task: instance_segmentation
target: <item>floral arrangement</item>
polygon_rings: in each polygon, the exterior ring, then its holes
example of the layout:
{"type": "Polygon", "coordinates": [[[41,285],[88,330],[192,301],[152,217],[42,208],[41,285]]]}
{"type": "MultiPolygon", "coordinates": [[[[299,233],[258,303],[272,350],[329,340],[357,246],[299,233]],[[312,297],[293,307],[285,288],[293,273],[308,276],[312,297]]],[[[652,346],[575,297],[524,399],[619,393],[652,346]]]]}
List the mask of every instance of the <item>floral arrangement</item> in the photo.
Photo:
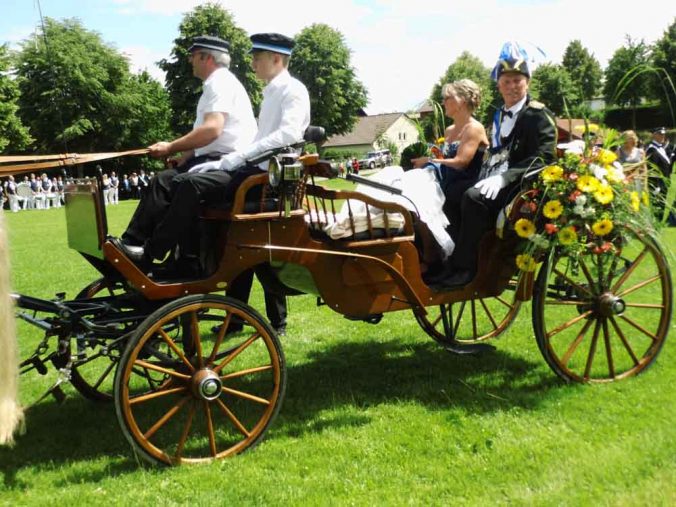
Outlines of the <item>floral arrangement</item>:
{"type": "Polygon", "coordinates": [[[525,194],[517,212],[514,228],[517,235],[524,240],[522,253],[516,257],[517,267],[523,271],[533,271],[544,254],[555,248],[562,250],[564,254],[576,257],[586,253],[614,255],[621,242],[621,228],[617,224],[634,224],[642,228],[652,227],[647,191],[642,191],[627,180],[614,152],[603,148],[588,148],[581,141],[576,150],[566,152],[556,163],[543,169],[529,191],[525,194]]]}

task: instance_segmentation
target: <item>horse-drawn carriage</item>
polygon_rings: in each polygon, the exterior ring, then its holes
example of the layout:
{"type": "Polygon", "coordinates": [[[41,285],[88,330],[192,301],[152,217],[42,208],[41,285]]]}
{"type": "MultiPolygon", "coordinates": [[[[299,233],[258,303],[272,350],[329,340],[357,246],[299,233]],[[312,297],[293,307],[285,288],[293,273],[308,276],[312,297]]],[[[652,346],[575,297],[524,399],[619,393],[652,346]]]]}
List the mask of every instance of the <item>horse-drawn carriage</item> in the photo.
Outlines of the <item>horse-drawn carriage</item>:
{"type": "Polygon", "coordinates": [[[219,294],[245,269],[266,267],[268,288],[288,294],[315,294],[323,304],[349,319],[378,323],[385,312],[411,311],[424,332],[451,353],[476,354],[493,347],[484,342],[503,333],[515,319],[523,301],[533,300],[533,329],[539,349],[554,372],[567,381],[604,382],[635,375],[654,362],[667,336],[672,310],[672,285],[668,266],[658,242],[646,232],[625,228],[619,253],[612,260],[590,253],[574,259],[554,249],[536,274],[518,271],[515,264],[517,237],[506,227],[501,237],[491,232],[482,239],[478,274],[472,284],[457,290],[435,291],[424,283],[421,268],[421,244],[416,241],[416,217],[405,206],[378,200],[358,192],[326,189],[318,179],[335,176],[330,165],[311,154],[296,158],[281,154],[271,159],[269,173],[248,178],[226,208],[203,208],[200,219],[203,276],[187,280],[157,280],[130,261],[109,237],[100,181],[66,187],[66,210],[69,246],[79,252],[102,276],[82,289],[75,299],[46,300],[14,294],[19,317],[45,330],[45,337],[33,354],[20,363],[22,372],[44,372],[51,361],[87,399],[113,400],[122,431],[135,450],[150,462],[170,464],[216,459],[241,452],[259,441],[279,411],[285,393],[286,367],[281,342],[270,325],[250,306],[219,294]],[[339,219],[341,203],[349,234],[337,240],[326,234],[327,226],[339,219]],[[358,229],[351,209],[355,202],[365,203],[364,227],[358,229]],[[245,324],[242,332],[228,334],[228,326],[235,318],[245,324]],[[371,216],[372,209],[384,211],[379,222],[371,216]]]}

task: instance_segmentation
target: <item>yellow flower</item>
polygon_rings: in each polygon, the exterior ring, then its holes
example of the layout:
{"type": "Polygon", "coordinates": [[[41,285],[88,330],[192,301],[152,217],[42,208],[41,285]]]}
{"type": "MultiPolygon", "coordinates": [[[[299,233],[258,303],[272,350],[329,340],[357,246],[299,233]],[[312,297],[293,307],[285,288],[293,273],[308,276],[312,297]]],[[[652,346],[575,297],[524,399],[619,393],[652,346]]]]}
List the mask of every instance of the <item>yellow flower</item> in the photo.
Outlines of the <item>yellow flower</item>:
{"type": "Polygon", "coordinates": [[[631,191],[630,196],[631,206],[634,211],[638,212],[640,208],[640,200],[639,193],[636,191],[631,191]]]}
{"type": "Polygon", "coordinates": [[[604,236],[610,233],[613,229],[613,222],[608,219],[602,219],[595,222],[592,226],[592,231],[598,236],[604,236]]]}
{"type": "Polygon", "coordinates": [[[644,191],[642,193],[642,204],[643,202],[644,206],[648,206],[649,204],[649,196],[648,192],[644,191]]]}
{"type": "Polygon", "coordinates": [[[564,172],[563,168],[557,165],[547,166],[541,173],[541,179],[547,184],[557,181],[561,180],[564,172]]]}
{"type": "Polygon", "coordinates": [[[569,245],[577,241],[577,234],[575,230],[572,226],[570,226],[561,229],[557,234],[559,241],[562,245],[569,245]]]}
{"type": "Polygon", "coordinates": [[[607,204],[611,202],[614,198],[614,194],[612,188],[607,184],[601,184],[594,193],[594,197],[599,203],[603,204],[607,204]]]}
{"type": "Polygon", "coordinates": [[[529,238],[535,234],[536,230],[535,224],[531,221],[524,218],[520,218],[515,224],[515,230],[518,236],[524,238],[529,238]]]}
{"type": "Polygon", "coordinates": [[[535,270],[536,266],[536,261],[531,255],[527,254],[521,254],[516,256],[516,264],[519,269],[523,271],[531,272],[535,270]]]}
{"type": "Polygon", "coordinates": [[[609,150],[604,149],[600,149],[597,155],[598,160],[601,166],[606,166],[610,165],[617,159],[617,155],[613,152],[609,150]]]}
{"type": "Polygon", "coordinates": [[[560,201],[556,200],[552,200],[547,202],[544,206],[543,211],[544,216],[550,219],[555,219],[559,217],[563,211],[563,207],[560,201]]]}
{"type": "Polygon", "coordinates": [[[445,137],[439,137],[436,142],[436,144],[443,145],[446,141],[445,137]]]}
{"type": "Polygon", "coordinates": [[[581,191],[590,193],[596,191],[600,184],[599,180],[593,176],[587,175],[583,175],[578,178],[576,184],[577,188],[581,191]]]}

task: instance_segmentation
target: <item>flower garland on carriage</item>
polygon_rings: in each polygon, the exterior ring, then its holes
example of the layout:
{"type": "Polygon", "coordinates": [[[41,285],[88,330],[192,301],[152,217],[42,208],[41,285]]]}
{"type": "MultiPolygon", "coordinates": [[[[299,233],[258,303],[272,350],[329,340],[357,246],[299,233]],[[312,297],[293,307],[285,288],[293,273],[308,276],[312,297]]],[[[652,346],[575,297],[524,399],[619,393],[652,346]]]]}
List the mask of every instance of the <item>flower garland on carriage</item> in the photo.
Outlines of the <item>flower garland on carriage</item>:
{"type": "Polygon", "coordinates": [[[621,247],[623,230],[627,227],[654,232],[655,226],[650,210],[648,194],[640,184],[627,174],[612,150],[606,147],[596,147],[582,141],[574,141],[565,145],[566,152],[552,165],[546,166],[526,191],[519,203],[514,226],[515,233],[522,239],[521,252],[516,258],[517,267],[523,272],[532,272],[548,253],[555,250],[561,254],[576,258],[584,254],[615,256],[621,247]]]}

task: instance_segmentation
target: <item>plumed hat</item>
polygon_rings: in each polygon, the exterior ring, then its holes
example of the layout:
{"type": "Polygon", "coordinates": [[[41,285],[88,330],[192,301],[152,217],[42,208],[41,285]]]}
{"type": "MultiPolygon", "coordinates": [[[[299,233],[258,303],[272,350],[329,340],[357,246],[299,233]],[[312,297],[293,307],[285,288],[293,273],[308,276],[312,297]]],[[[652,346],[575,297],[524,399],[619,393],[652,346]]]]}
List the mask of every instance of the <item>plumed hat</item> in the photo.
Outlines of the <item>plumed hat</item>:
{"type": "Polygon", "coordinates": [[[491,73],[492,80],[497,81],[502,73],[507,72],[515,72],[520,73],[530,78],[535,62],[535,56],[545,56],[544,52],[536,46],[531,45],[531,50],[527,51],[523,44],[513,41],[508,41],[503,46],[497,61],[491,73]]]}

